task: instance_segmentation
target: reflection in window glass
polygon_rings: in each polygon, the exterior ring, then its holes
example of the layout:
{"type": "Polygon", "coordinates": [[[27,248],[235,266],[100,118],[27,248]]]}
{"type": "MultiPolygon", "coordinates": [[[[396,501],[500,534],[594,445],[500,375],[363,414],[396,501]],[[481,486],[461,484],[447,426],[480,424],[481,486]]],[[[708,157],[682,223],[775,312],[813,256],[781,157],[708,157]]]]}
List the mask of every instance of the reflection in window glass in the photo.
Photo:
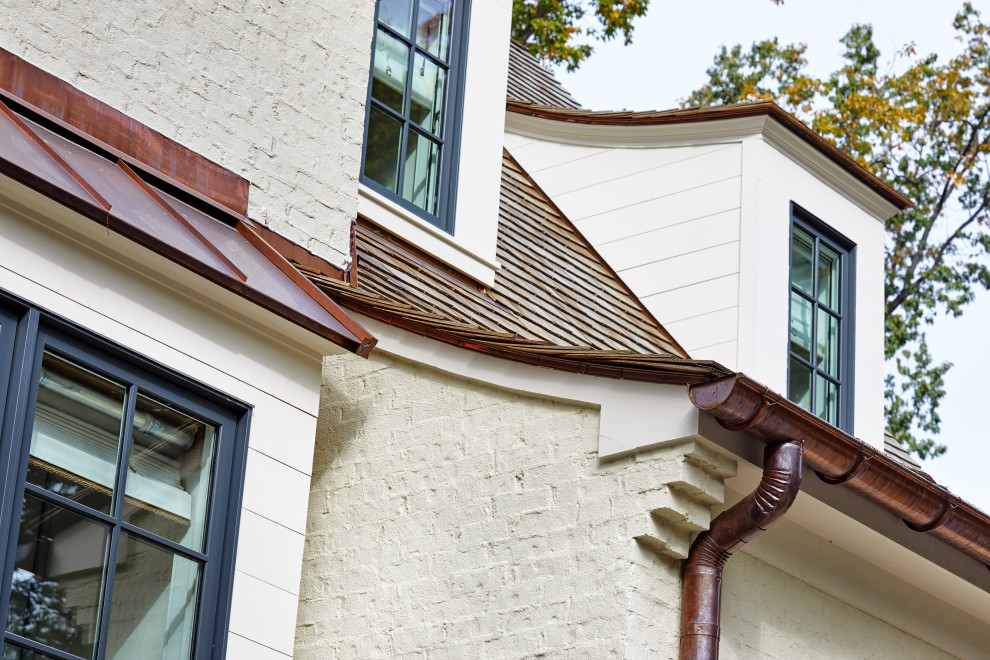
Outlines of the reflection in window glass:
{"type": "Polygon", "coordinates": [[[811,369],[800,362],[792,358],[790,362],[790,367],[789,390],[788,399],[809,411],[811,408],[811,369]]]}
{"type": "Polygon", "coordinates": [[[382,23],[390,27],[404,37],[409,38],[412,19],[412,13],[413,5],[407,0],[378,0],[378,20],[382,23]]]}
{"type": "Polygon", "coordinates": [[[125,491],[124,520],[153,533],[196,550],[202,550],[211,475],[215,430],[212,426],[145,395],[138,395],[137,400],[125,491]]]}
{"type": "Polygon", "coordinates": [[[796,292],[792,291],[791,296],[790,348],[791,352],[810,362],[811,358],[812,336],[812,303],[796,292]]]}
{"type": "Polygon", "coordinates": [[[7,630],[26,638],[78,656],[92,657],[97,642],[99,609],[103,592],[108,542],[108,529],[103,525],[27,494],[23,502],[15,563],[10,582],[11,593],[7,621],[7,630]]]}
{"type": "Polygon", "coordinates": [[[364,175],[393,192],[397,192],[397,184],[399,177],[400,155],[402,131],[402,123],[372,105],[369,116],[369,126],[367,140],[365,146],[365,158],[364,175]]]}
{"type": "Polygon", "coordinates": [[[372,97],[400,114],[405,112],[405,96],[409,58],[409,48],[399,40],[379,29],[376,37],[373,70],[372,91],[372,97]]]}
{"type": "Polygon", "coordinates": [[[815,414],[824,419],[833,425],[837,423],[837,417],[838,403],[837,398],[838,394],[838,390],[835,384],[829,381],[820,375],[816,375],[816,403],[815,414]]]}
{"type": "Polygon", "coordinates": [[[822,244],[819,249],[818,272],[818,298],[821,303],[834,310],[839,310],[839,289],[840,279],[839,275],[840,257],[837,253],[826,245],[822,244]]]}
{"type": "Polygon", "coordinates": [[[819,308],[818,315],[817,340],[817,352],[816,367],[834,378],[839,378],[839,320],[825,309],[819,308]]]}
{"type": "Polygon", "coordinates": [[[125,396],[125,387],[56,355],[46,352],[42,363],[30,449],[28,481],[101,512],[109,514],[115,485],[125,396]]]}
{"type": "Polygon", "coordinates": [[[809,295],[813,295],[813,259],[814,241],[812,237],[795,225],[793,232],[791,267],[791,280],[793,285],[809,295]]]}
{"type": "Polygon", "coordinates": [[[199,583],[199,567],[197,563],[160,548],[127,533],[122,533],[118,555],[118,566],[111,599],[109,636],[107,640],[107,660],[132,660],[136,658],[167,658],[171,660],[184,660],[191,657],[199,583]]]}
{"type": "Polygon", "coordinates": [[[434,141],[412,129],[409,132],[409,138],[405,171],[403,196],[408,200],[427,211],[431,213],[435,212],[437,189],[439,174],[439,147],[434,141]]]}
{"type": "Polygon", "coordinates": [[[451,23],[453,4],[452,0],[420,0],[417,22],[417,46],[434,56],[444,61],[448,61],[451,30],[451,23]]]}
{"type": "Polygon", "coordinates": [[[5,660],[52,660],[51,656],[42,655],[16,646],[12,644],[5,644],[2,658],[5,660]]]}
{"type": "Polygon", "coordinates": [[[441,134],[443,115],[443,104],[446,72],[434,63],[418,53],[414,65],[410,115],[411,119],[437,136],[441,134]]]}

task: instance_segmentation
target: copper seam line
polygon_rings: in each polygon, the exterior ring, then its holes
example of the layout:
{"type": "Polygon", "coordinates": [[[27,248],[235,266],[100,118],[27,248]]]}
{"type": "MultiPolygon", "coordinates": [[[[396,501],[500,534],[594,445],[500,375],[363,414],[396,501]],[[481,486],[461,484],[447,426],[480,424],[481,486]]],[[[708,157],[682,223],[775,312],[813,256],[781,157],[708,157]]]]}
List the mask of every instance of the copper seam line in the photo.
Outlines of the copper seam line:
{"type": "Polygon", "coordinates": [[[103,210],[108,212],[111,208],[110,203],[84,178],[64,160],[62,156],[36,133],[16,114],[0,101],[0,111],[18,128],[49,158],[84,190],[103,210]]]}
{"type": "Polygon", "coordinates": [[[797,440],[767,444],[764,454],[764,470],[760,483],[754,492],[716,517],[707,531],[701,532],[692,545],[684,570],[681,622],[680,660],[717,660],[720,630],[720,611],[723,568],[728,559],[744,544],[768,528],[787,512],[801,487],[803,444],[797,440]]]}
{"type": "Polygon", "coordinates": [[[117,159],[117,165],[137,186],[143,193],[151,199],[174,221],[178,224],[200,245],[216,258],[232,274],[242,282],[247,282],[247,276],[212,242],[208,239],[178,211],[121,159],[117,159]]]}

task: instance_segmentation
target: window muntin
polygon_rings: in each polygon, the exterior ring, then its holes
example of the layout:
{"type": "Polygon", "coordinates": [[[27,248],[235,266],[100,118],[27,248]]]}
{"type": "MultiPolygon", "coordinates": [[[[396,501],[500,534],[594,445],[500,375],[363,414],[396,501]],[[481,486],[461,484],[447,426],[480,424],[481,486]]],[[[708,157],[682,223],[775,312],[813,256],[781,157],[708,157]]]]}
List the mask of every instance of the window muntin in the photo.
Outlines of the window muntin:
{"type": "Polygon", "coordinates": [[[457,120],[457,94],[455,89],[460,56],[458,23],[463,21],[461,6],[452,0],[379,0],[376,12],[377,20],[373,49],[362,170],[362,182],[445,230],[452,231],[449,214],[452,166],[457,120]]]}
{"type": "Polygon", "coordinates": [[[6,623],[2,660],[156,657],[174,659],[220,657],[225,642],[236,518],[246,449],[243,418],[248,410],[228,399],[96,338],[80,339],[40,323],[36,311],[21,317],[15,342],[5,332],[14,322],[0,306],[0,351],[9,350],[13,363],[0,352],[0,375],[9,386],[2,439],[2,455],[18,476],[4,482],[2,527],[11,531],[1,549],[3,571],[0,584],[0,619],[6,623]]]}
{"type": "Polygon", "coordinates": [[[799,405],[832,424],[848,430],[851,424],[851,348],[849,342],[852,321],[851,278],[852,244],[828,230],[809,215],[795,208],[791,229],[789,329],[788,398],[799,405]]]}

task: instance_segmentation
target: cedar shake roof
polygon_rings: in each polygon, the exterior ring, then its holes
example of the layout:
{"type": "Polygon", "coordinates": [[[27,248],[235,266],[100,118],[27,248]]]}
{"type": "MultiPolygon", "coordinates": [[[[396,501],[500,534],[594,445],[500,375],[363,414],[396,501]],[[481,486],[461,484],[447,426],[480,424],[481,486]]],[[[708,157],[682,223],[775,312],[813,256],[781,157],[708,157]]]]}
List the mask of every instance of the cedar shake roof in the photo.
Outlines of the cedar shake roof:
{"type": "Polygon", "coordinates": [[[552,74],[546,69],[518,42],[510,42],[507,98],[534,105],[578,109],[580,105],[552,74]]]}
{"type": "Polygon", "coordinates": [[[503,152],[497,259],[501,266],[491,290],[474,284],[412,246],[361,219],[356,230],[357,285],[311,272],[310,277],[341,305],[411,331],[498,356],[578,372],[664,382],[699,382],[729,372],[714,362],[692,360],[603,261],[599,255],[510,155],[503,152]]]}

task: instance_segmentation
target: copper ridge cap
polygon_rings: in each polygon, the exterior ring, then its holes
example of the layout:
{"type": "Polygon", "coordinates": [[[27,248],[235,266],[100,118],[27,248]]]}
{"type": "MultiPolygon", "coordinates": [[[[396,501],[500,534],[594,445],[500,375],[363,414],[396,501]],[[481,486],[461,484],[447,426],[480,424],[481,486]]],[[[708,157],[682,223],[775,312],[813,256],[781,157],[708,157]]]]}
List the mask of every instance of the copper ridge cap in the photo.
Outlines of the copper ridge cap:
{"type": "Polygon", "coordinates": [[[893,188],[826,139],[811,129],[793,115],[772,101],[747,102],[715,106],[643,111],[595,111],[542,106],[506,98],[506,111],[548,120],[600,126],[654,126],[722,120],[767,115],[778,121],[782,126],[817,150],[888,202],[900,210],[914,206],[913,202],[893,188]]]}
{"type": "Polygon", "coordinates": [[[879,450],[838,429],[743,374],[735,374],[689,386],[689,396],[696,407],[714,416],[721,425],[730,430],[744,430],[767,443],[798,439],[804,446],[804,462],[826,483],[844,486],[901,519],[913,530],[929,534],[990,568],[990,516],[963,500],[921,473],[899,463],[879,450]]]}

